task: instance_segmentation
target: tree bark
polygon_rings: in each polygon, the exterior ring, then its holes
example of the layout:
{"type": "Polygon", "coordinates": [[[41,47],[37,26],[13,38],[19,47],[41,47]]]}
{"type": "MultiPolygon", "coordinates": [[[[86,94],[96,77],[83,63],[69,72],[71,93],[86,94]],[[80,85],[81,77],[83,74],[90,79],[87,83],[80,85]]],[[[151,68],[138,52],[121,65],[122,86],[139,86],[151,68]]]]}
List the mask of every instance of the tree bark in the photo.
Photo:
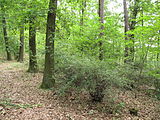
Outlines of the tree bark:
{"type": "Polygon", "coordinates": [[[38,71],[37,61],[36,54],[36,32],[35,21],[35,17],[31,17],[29,23],[29,67],[28,72],[33,72],[34,73],[38,71]]]}
{"type": "MultiPolygon", "coordinates": [[[[158,35],[157,47],[160,49],[160,37],[158,35]]],[[[158,51],[157,53],[157,61],[159,61],[159,55],[160,55],[158,51]]],[[[160,30],[158,31],[159,33],[160,35],[160,30]]]]}
{"type": "Polygon", "coordinates": [[[46,38],[46,46],[45,61],[45,65],[43,77],[42,83],[40,87],[43,89],[49,89],[53,87],[54,87],[55,82],[54,75],[54,43],[55,33],[56,17],[57,4],[57,0],[50,0],[49,7],[48,15],[47,19],[46,38]]]}
{"type": "MultiPolygon", "coordinates": [[[[129,27],[128,16],[127,5],[126,0],[123,0],[124,12],[124,18],[125,30],[124,28],[125,36],[125,41],[128,42],[129,38],[127,34],[128,30],[129,32],[129,27]]],[[[124,58],[125,56],[124,62],[127,63],[130,61],[128,60],[129,54],[129,47],[127,42],[125,45],[124,58]]]]}
{"type": "MultiPolygon", "coordinates": [[[[99,14],[101,26],[100,28],[101,30],[100,35],[100,39],[103,37],[104,33],[103,34],[104,27],[103,22],[104,24],[104,0],[99,0],[99,14]]],[[[103,43],[101,39],[99,42],[99,60],[103,60],[104,58],[104,56],[103,43]]]]}
{"type": "MultiPolygon", "coordinates": [[[[138,11],[139,5],[138,7],[139,0],[134,0],[133,12],[132,10],[131,15],[132,18],[130,19],[132,19],[131,22],[130,26],[130,30],[134,30],[136,25],[136,23],[135,19],[137,18],[138,11]]],[[[131,56],[130,61],[133,62],[134,62],[134,55],[135,51],[134,44],[135,43],[134,38],[134,34],[132,34],[131,33],[130,38],[132,42],[130,46],[130,58],[131,56]]]]}
{"type": "Polygon", "coordinates": [[[3,16],[2,19],[3,32],[4,36],[5,46],[6,47],[7,59],[8,61],[12,60],[11,55],[10,47],[9,46],[9,42],[7,30],[7,25],[5,16],[3,16]]]}
{"type": "Polygon", "coordinates": [[[18,62],[23,62],[24,58],[24,25],[22,25],[20,29],[20,42],[19,51],[18,62]]]}
{"type": "Polygon", "coordinates": [[[84,24],[84,14],[86,6],[86,0],[82,0],[81,7],[81,14],[80,25],[83,26],[84,24]]]}

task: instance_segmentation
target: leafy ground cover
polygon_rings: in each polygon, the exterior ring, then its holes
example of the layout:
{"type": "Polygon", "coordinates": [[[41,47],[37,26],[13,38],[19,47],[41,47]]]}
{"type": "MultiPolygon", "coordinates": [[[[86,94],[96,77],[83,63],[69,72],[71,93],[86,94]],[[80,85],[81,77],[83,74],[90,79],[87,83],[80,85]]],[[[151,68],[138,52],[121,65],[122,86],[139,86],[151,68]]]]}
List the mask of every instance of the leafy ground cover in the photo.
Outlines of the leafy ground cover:
{"type": "Polygon", "coordinates": [[[19,63],[11,61],[13,62],[0,62],[0,120],[160,120],[160,101],[150,97],[144,92],[145,86],[142,86],[139,90],[129,91],[131,90],[125,91],[119,91],[117,98],[112,105],[106,104],[105,101],[101,103],[94,104],[90,102],[87,93],[83,93],[77,94],[73,91],[67,94],[69,96],[59,96],[53,91],[49,90],[45,90],[39,89],[40,84],[42,79],[42,73],[36,73],[38,74],[30,73],[26,73],[27,69],[24,64],[19,63]],[[131,112],[137,111],[136,115],[131,112]]]}

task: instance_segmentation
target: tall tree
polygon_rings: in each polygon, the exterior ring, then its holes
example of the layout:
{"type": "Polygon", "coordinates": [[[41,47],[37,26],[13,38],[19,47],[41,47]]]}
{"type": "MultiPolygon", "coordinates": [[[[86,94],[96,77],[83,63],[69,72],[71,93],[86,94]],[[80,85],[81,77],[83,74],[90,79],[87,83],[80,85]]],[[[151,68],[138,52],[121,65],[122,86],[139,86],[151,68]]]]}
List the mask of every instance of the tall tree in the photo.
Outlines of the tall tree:
{"type": "Polygon", "coordinates": [[[81,14],[80,25],[83,26],[84,22],[84,14],[86,6],[86,0],[82,0],[81,3],[81,14]]]}
{"type": "MultiPolygon", "coordinates": [[[[160,47],[160,37],[158,35],[157,46],[159,49],[160,47]]],[[[159,61],[159,59],[160,53],[158,51],[157,53],[157,61],[159,61]]],[[[158,32],[160,35],[160,30],[158,32]]]]}
{"type": "Polygon", "coordinates": [[[128,14],[127,5],[126,0],[123,0],[124,12],[124,22],[125,26],[124,30],[125,34],[125,41],[126,41],[124,55],[125,59],[124,62],[127,63],[129,62],[129,57],[128,59],[129,55],[129,49],[128,42],[129,38],[127,34],[128,30],[129,32],[129,27],[128,14]]]}
{"type": "Polygon", "coordinates": [[[50,0],[49,7],[48,15],[47,19],[46,38],[46,46],[45,61],[45,65],[43,79],[42,83],[40,87],[43,89],[48,89],[53,87],[55,83],[54,74],[54,45],[55,33],[56,17],[57,4],[57,0],[50,0]]]}
{"type": "Polygon", "coordinates": [[[5,16],[5,12],[3,8],[3,6],[1,6],[2,8],[3,13],[2,20],[3,31],[5,44],[6,48],[7,58],[7,60],[12,60],[11,55],[10,47],[9,46],[9,42],[7,30],[7,25],[5,16]]]}
{"type": "Polygon", "coordinates": [[[21,25],[20,28],[20,42],[19,51],[18,62],[23,62],[24,56],[24,25],[21,25]]]}
{"type": "Polygon", "coordinates": [[[38,70],[37,62],[36,53],[36,31],[35,20],[35,16],[30,15],[32,16],[30,16],[29,25],[29,67],[28,72],[37,72],[38,70]]]}
{"type": "MultiPolygon", "coordinates": [[[[137,15],[139,11],[139,7],[138,3],[139,5],[139,0],[134,0],[133,3],[134,1],[133,5],[134,4],[132,8],[131,9],[131,13],[130,17],[131,15],[130,29],[131,30],[133,31],[135,28],[137,21],[136,22],[137,15]]],[[[132,63],[134,60],[134,51],[135,53],[134,45],[135,41],[134,40],[134,34],[131,34],[130,37],[131,41],[130,50],[130,59],[132,63]]]]}
{"type": "MultiPolygon", "coordinates": [[[[98,10],[99,14],[101,27],[100,28],[101,30],[100,35],[100,39],[103,37],[104,33],[103,34],[104,27],[103,22],[104,24],[104,0],[99,0],[99,12],[98,10]]],[[[100,46],[99,51],[99,60],[103,60],[104,59],[104,55],[103,51],[104,53],[103,48],[103,43],[101,39],[99,42],[99,48],[100,46]]]]}

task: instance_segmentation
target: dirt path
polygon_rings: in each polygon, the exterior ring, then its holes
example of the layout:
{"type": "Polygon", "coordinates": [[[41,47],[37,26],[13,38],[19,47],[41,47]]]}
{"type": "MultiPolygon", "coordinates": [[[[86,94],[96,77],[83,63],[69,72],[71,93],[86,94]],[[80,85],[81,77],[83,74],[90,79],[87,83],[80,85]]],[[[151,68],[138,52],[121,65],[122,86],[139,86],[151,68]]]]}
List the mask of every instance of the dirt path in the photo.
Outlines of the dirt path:
{"type": "MultiPolygon", "coordinates": [[[[39,89],[39,86],[41,82],[42,78],[42,74],[40,73],[34,74],[28,73],[26,72],[26,68],[23,64],[15,62],[7,62],[3,63],[0,63],[0,120],[159,120],[157,116],[158,116],[159,113],[154,111],[156,107],[160,102],[151,100],[146,97],[141,97],[139,94],[139,98],[134,99],[133,95],[129,93],[124,94],[120,94],[120,100],[126,103],[127,105],[125,110],[124,108],[124,113],[121,115],[109,115],[101,113],[98,112],[93,110],[88,107],[82,107],[76,103],[76,109],[73,104],[68,104],[68,102],[61,102],[54,96],[52,91],[47,91],[39,89]],[[128,107],[133,105],[134,108],[134,104],[139,107],[141,111],[140,116],[132,116],[128,114],[128,107]]],[[[72,100],[71,103],[73,103],[72,100]]]]}

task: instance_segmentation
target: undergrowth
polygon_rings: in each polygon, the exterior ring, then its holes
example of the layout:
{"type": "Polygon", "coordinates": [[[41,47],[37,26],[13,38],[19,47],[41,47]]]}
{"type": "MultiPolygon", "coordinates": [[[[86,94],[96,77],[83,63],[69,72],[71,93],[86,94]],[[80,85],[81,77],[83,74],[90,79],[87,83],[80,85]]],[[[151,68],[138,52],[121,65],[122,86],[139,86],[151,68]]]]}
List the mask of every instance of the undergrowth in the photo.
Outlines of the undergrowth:
{"type": "MultiPolygon", "coordinates": [[[[144,63],[143,65],[135,63],[133,64],[119,64],[115,61],[113,60],[109,60],[109,59],[101,61],[96,58],[92,56],[88,57],[83,54],[80,55],[79,53],[75,54],[71,54],[71,52],[64,50],[56,49],[55,54],[55,79],[58,86],[56,87],[59,94],[60,95],[65,95],[68,91],[72,91],[73,89],[79,92],[79,93],[84,90],[88,91],[90,95],[92,100],[95,101],[101,102],[103,100],[104,96],[108,95],[108,94],[113,86],[119,89],[133,90],[137,88],[139,87],[137,86],[143,85],[154,86],[157,92],[156,93],[157,98],[159,98],[160,84],[158,74],[159,76],[158,70],[154,69],[154,71],[147,68],[147,67],[144,63]]],[[[39,59],[40,67],[41,71],[43,69],[44,61],[44,59],[39,59]]],[[[111,91],[111,94],[114,94],[114,91],[111,91]]]]}
{"type": "Polygon", "coordinates": [[[41,104],[17,104],[13,103],[10,99],[2,99],[4,100],[0,100],[0,106],[4,107],[5,108],[13,108],[17,109],[22,108],[26,109],[27,108],[32,108],[42,106],[41,104]]]}
{"type": "Polygon", "coordinates": [[[120,87],[128,86],[129,81],[128,80],[123,74],[121,74],[118,66],[115,66],[118,64],[108,64],[108,62],[106,61],[100,61],[92,57],[93,58],[84,57],[86,56],[68,55],[66,53],[64,57],[63,54],[60,54],[56,59],[56,66],[55,73],[56,71],[56,76],[55,76],[57,81],[60,85],[60,87],[58,87],[58,92],[62,95],[73,88],[75,88],[79,91],[84,90],[84,89],[89,92],[92,100],[95,101],[99,102],[102,101],[105,95],[105,93],[111,86],[115,86],[120,87]]]}

